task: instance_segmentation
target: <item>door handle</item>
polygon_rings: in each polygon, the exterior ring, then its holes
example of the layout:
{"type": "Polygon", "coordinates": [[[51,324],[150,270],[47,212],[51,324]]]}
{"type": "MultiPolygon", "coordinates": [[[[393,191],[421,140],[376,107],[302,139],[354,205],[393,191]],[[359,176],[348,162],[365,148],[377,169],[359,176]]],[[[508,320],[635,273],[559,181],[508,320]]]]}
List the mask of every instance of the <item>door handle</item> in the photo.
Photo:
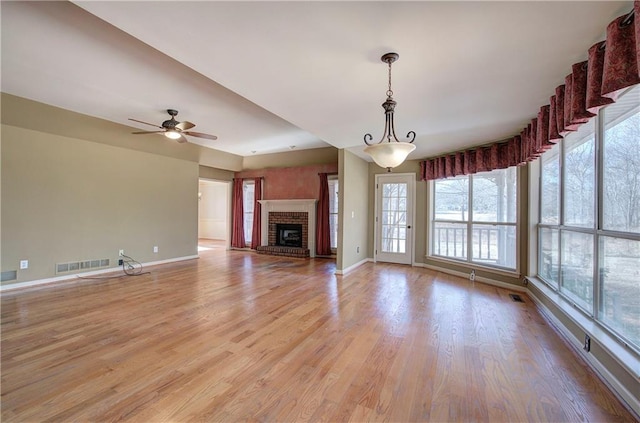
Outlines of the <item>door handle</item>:
{"type": "Polygon", "coordinates": [[[408,224],[407,229],[411,229],[411,226],[409,225],[408,224]]]}

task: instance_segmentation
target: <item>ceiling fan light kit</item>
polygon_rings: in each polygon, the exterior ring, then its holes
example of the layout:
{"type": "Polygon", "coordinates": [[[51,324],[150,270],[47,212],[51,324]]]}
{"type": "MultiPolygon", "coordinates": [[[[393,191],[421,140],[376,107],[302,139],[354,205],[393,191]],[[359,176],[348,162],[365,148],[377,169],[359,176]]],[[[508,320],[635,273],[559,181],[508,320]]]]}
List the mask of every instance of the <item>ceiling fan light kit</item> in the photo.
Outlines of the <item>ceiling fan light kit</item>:
{"type": "Polygon", "coordinates": [[[198,132],[190,131],[189,130],[197,125],[187,121],[180,122],[175,119],[178,113],[178,111],[174,109],[167,109],[167,113],[172,117],[169,119],[164,121],[161,125],[157,125],[135,119],[129,118],[132,121],[156,127],[162,130],[158,131],[145,131],[133,132],[132,134],[138,135],[143,134],[161,134],[170,139],[175,140],[180,143],[186,143],[187,141],[185,135],[212,140],[216,140],[218,136],[198,132]]]}
{"type": "Polygon", "coordinates": [[[381,57],[381,61],[388,64],[388,81],[387,100],[381,105],[385,111],[385,126],[383,135],[378,143],[369,144],[373,137],[368,133],[364,135],[364,141],[367,146],[363,151],[371,156],[375,163],[381,167],[386,168],[390,172],[392,168],[399,166],[416,147],[413,143],[417,134],[413,131],[408,132],[406,137],[409,141],[405,142],[399,141],[395,133],[394,118],[394,110],[397,103],[392,99],[393,92],[391,88],[391,66],[400,56],[396,53],[391,52],[385,54],[381,57]]]}
{"type": "Polygon", "coordinates": [[[178,132],[174,130],[169,130],[164,133],[164,134],[166,137],[174,140],[179,139],[181,136],[182,135],[178,132]]]}

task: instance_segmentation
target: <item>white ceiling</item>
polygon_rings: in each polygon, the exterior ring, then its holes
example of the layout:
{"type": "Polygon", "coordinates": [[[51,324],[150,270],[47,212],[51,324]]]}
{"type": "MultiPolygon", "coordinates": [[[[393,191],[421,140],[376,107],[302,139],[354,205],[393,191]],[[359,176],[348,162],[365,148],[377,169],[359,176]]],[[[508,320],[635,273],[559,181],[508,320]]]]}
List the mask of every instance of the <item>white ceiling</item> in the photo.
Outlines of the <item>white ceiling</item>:
{"type": "Polygon", "coordinates": [[[398,137],[415,130],[417,148],[410,158],[424,158],[517,135],[571,70],[571,64],[586,59],[587,48],[604,38],[607,23],[632,9],[632,1],[436,2],[201,2],[128,1],[26,2],[2,2],[1,7],[2,29],[2,91],[41,102],[145,130],[153,129],[127,121],[128,117],[159,124],[167,118],[165,108],[179,109],[178,120],[188,120],[198,125],[193,130],[218,135],[217,142],[189,137],[193,143],[244,156],[332,145],[362,155],[363,135],[369,131],[377,142],[385,123],[381,103],[386,99],[387,67],[379,57],[390,50],[400,54],[400,60],[393,65],[393,86],[398,137]]]}

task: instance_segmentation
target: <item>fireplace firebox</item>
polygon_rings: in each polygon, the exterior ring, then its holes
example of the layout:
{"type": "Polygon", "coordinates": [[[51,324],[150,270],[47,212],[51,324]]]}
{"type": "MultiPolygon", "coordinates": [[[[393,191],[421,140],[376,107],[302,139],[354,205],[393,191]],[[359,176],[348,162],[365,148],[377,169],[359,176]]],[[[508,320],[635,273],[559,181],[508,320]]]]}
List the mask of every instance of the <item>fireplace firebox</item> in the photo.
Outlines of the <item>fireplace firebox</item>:
{"type": "Polygon", "coordinates": [[[293,247],[302,247],[302,224],[276,224],[276,246],[293,247]]]}

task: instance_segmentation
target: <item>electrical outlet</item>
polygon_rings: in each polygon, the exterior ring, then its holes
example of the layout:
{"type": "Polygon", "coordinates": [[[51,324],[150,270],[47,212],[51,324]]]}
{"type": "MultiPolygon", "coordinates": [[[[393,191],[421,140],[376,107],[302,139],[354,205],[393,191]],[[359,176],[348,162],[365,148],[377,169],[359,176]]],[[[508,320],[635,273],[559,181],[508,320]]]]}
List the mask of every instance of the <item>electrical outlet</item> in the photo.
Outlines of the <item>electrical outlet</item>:
{"type": "Polygon", "coordinates": [[[475,279],[476,274],[474,269],[472,270],[471,271],[469,275],[469,280],[474,281],[475,279]]]}
{"type": "Polygon", "coordinates": [[[590,352],[590,337],[586,334],[585,333],[584,345],[583,349],[587,352],[590,352]]]}
{"type": "Polygon", "coordinates": [[[159,249],[158,250],[158,246],[154,246],[153,248],[153,252],[156,253],[158,253],[159,249]]]}
{"type": "Polygon", "coordinates": [[[118,265],[123,265],[124,263],[123,259],[119,259],[118,261],[118,265]]]}
{"type": "Polygon", "coordinates": [[[120,256],[124,256],[124,250],[122,249],[120,249],[118,255],[120,256]]]}
{"type": "Polygon", "coordinates": [[[28,260],[20,260],[20,268],[21,270],[28,269],[29,265],[29,264],[28,260]]]}

